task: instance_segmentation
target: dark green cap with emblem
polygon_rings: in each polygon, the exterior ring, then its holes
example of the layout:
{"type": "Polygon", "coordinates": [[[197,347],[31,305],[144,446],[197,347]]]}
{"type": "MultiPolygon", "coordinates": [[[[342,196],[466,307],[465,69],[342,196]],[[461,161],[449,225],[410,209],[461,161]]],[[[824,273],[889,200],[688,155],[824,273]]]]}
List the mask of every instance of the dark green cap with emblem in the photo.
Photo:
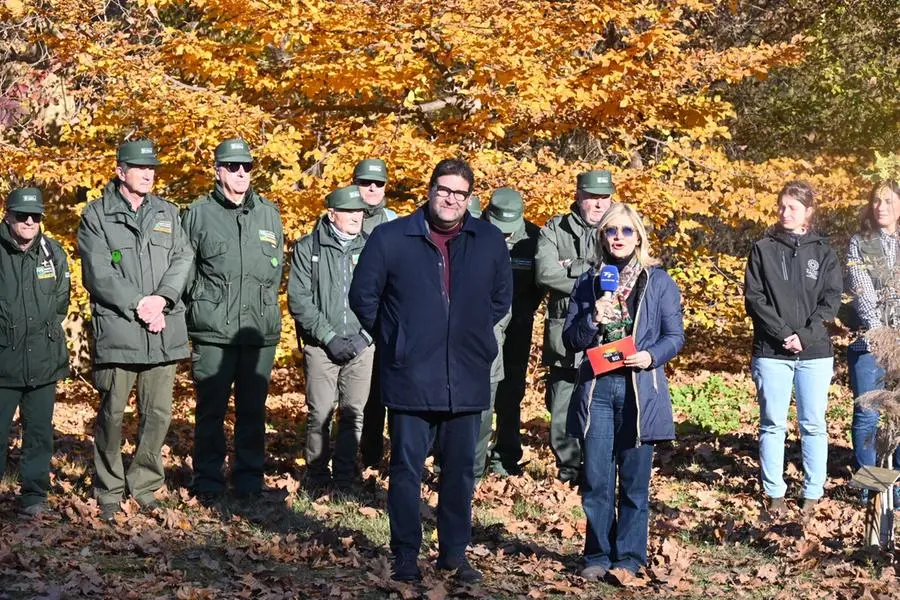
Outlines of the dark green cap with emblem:
{"type": "Polygon", "coordinates": [[[611,171],[606,170],[595,170],[579,174],[577,178],[577,188],[595,194],[612,195],[615,191],[615,187],[613,183],[611,171]]]}
{"type": "Polygon", "coordinates": [[[354,169],[353,174],[354,181],[365,180],[371,180],[383,182],[387,183],[387,168],[385,162],[380,159],[366,159],[359,162],[354,169]]]}
{"type": "Polygon", "coordinates": [[[524,205],[521,193],[511,188],[504,187],[493,191],[487,210],[488,220],[505,234],[512,234],[524,225],[524,205]]]}
{"type": "Polygon", "coordinates": [[[325,197],[326,207],[340,210],[363,210],[369,207],[363,200],[357,185],[351,185],[334,190],[325,197]]]}
{"type": "Polygon", "coordinates": [[[243,139],[237,138],[231,138],[222,142],[216,147],[214,156],[217,163],[252,163],[253,161],[248,144],[243,139]]]}
{"type": "Polygon", "coordinates": [[[476,194],[472,194],[469,201],[467,208],[470,215],[476,218],[480,218],[483,212],[481,205],[481,201],[476,194]]]}
{"type": "Polygon", "coordinates": [[[135,141],[126,142],[119,146],[117,153],[117,162],[130,165],[145,166],[157,166],[161,164],[157,157],[153,143],[149,140],[139,140],[135,141]]]}
{"type": "Polygon", "coordinates": [[[44,214],[44,206],[41,193],[39,189],[32,187],[14,189],[9,195],[7,199],[6,206],[7,210],[30,214],[44,214]]]}

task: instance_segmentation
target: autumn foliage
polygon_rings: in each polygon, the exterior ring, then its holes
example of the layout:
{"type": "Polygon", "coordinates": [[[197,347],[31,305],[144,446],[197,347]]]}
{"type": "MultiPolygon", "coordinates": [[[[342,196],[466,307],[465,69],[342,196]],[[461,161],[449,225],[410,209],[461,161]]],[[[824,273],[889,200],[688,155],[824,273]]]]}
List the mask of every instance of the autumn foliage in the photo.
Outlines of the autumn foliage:
{"type": "MultiPolygon", "coordinates": [[[[476,167],[477,190],[484,199],[494,187],[510,185],[525,193],[528,217],[538,223],[569,208],[577,172],[600,166],[613,168],[621,200],[635,203],[655,228],[655,245],[685,292],[688,325],[725,333],[746,332],[738,284],[750,233],[772,219],[775,191],[789,178],[811,179],[823,192],[826,208],[845,208],[859,203],[862,160],[824,155],[812,161],[776,157],[761,164],[731,158],[725,146],[736,110],[722,94],[724,87],[800,61],[808,40],[799,34],[788,42],[716,48],[699,27],[714,4],[693,0],[666,2],[507,2],[486,4],[460,0],[431,5],[415,2],[204,0],[200,2],[51,0],[35,3],[7,0],[0,10],[7,27],[4,103],[0,113],[6,186],[35,182],[53,199],[49,230],[74,250],[74,226],[84,202],[97,196],[112,173],[115,146],[126,138],[150,137],[159,144],[163,161],[157,192],[183,205],[211,186],[212,149],[224,137],[240,135],[252,144],[259,168],[253,174],[257,190],[280,203],[289,239],[304,233],[322,208],[325,193],[348,182],[353,164],[363,157],[383,156],[390,168],[389,204],[402,213],[410,211],[423,196],[428,172],[441,157],[463,155],[476,167]]],[[[76,311],[85,312],[85,294],[76,294],[76,311]]]]}

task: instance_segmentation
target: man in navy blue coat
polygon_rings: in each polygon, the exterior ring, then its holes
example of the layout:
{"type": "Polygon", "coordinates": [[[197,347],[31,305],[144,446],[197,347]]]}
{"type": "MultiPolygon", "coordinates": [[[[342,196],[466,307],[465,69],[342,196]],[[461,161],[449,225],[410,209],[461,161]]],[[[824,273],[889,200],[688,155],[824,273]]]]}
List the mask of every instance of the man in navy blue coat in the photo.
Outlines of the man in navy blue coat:
{"type": "Polygon", "coordinates": [[[349,302],[364,328],[374,336],[381,355],[379,369],[382,403],[389,409],[391,444],[388,508],[391,530],[391,549],[394,556],[393,579],[410,582],[422,578],[417,561],[423,535],[419,510],[423,464],[437,434],[441,464],[437,522],[439,542],[438,569],[455,570],[455,577],[466,584],[481,581],[481,574],[468,563],[465,552],[470,540],[475,446],[480,425],[480,413],[489,407],[491,364],[498,350],[492,328],[509,310],[512,298],[512,276],[508,250],[501,232],[490,223],[468,216],[467,207],[474,185],[474,175],[468,164],[460,160],[443,160],[435,167],[429,183],[427,203],[411,215],[383,224],[373,231],[359,259],[349,293],[349,302]]]}

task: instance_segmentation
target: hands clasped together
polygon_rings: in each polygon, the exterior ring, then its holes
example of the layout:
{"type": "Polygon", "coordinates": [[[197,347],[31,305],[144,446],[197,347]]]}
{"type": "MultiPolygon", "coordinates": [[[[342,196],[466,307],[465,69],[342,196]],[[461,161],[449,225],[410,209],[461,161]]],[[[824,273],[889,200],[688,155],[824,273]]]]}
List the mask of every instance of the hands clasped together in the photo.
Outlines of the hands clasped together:
{"type": "Polygon", "coordinates": [[[148,331],[152,333],[159,333],[166,327],[164,311],[168,303],[164,297],[157,295],[150,295],[142,298],[137,305],[137,316],[147,327],[148,331]]]}

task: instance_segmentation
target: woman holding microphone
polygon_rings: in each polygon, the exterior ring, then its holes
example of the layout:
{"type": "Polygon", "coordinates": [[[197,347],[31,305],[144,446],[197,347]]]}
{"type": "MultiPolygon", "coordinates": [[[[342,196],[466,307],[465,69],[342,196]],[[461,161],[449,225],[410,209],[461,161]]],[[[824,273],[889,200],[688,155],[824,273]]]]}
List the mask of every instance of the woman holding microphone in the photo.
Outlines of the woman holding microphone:
{"type": "Polygon", "coordinates": [[[587,528],[581,576],[595,582],[608,574],[617,583],[627,583],[639,568],[646,565],[649,512],[649,484],[655,442],[674,439],[675,432],[669,393],[664,366],[682,347],[684,339],[680,293],[675,283],[650,254],[647,234],[640,215],[628,204],[614,204],[604,215],[597,227],[600,238],[598,264],[578,279],[571,296],[562,338],[567,348],[578,352],[620,340],[633,343],[633,351],[619,363],[607,364],[599,373],[587,358],[581,363],[568,415],[568,432],[582,441],[584,461],[581,493],[587,528]],[[600,280],[614,279],[618,275],[615,292],[604,284],[605,293],[599,289],[600,280]]]}

